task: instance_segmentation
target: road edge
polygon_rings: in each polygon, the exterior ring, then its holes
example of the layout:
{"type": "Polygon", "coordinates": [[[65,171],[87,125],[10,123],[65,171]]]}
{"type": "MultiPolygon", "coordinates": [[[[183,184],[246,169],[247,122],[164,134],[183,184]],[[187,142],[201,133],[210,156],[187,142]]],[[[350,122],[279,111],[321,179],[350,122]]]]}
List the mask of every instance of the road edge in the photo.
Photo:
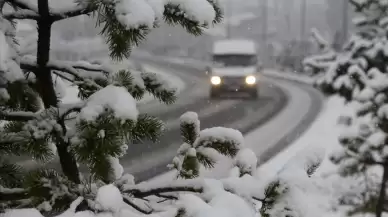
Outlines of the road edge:
{"type": "Polygon", "coordinates": [[[314,88],[311,84],[307,84],[300,81],[290,80],[286,78],[280,78],[275,76],[265,75],[272,78],[276,80],[280,80],[288,82],[293,83],[303,90],[308,93],[312,101],[309,110],[299,123],[296,128],[293,129],[281,138],[278,142],[258,156],[259,161],[257,165],[258,167],[264,164],[291,145],[298,139],[307,132],[307,131],[312,125],[319,116],[323,110],[324,105],[326,100],[323,94],[318,90],[314,88]]]}

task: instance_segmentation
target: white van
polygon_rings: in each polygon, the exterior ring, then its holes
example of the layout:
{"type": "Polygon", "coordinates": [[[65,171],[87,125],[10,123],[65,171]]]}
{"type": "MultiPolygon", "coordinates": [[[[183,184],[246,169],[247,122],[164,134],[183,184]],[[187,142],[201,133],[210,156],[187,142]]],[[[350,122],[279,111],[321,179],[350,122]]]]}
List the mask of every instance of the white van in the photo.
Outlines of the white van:
{"type": "Polygon", "coordinates": [[[261,69],[258,58],[256,43],[251,40],[241,40],[233,39],[231,40],[219,40],[214,43],[211,55],[212,61],[212,65],[207,69],[210,76],[211,87],[210,92],[210,97],[213,98],[218,97],[221,93],[241,92],[248,93],[251,98],[258,98],[259,93],[258,78],[258,74],[261,69]]]}

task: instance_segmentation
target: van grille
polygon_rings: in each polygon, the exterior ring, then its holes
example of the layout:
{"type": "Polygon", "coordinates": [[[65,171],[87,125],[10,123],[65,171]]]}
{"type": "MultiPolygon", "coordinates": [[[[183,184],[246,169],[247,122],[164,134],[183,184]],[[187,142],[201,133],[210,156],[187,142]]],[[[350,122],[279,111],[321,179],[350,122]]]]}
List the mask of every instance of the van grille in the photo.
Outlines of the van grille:
{"type": "Polygon", "coordinates": [[[223,84],[229,85],[238,84],[244,83],[245,79],[245,77],[224,77],[222,78],[223,84]]]}

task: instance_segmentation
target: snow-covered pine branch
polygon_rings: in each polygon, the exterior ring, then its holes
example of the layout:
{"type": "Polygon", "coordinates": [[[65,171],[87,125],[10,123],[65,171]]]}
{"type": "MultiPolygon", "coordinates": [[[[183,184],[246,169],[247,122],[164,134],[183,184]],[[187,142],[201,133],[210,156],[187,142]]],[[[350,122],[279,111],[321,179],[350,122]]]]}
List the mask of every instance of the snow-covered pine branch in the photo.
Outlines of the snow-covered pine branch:
{"type": "Polygon", "coordinates": [[[244,141],[242,134],[236,130],[228,128],[217,127],[201,130],[200,129],[200,122],[196,113],[192,112],[187,112],[181,116],[181,122],[180,127],[183,143],[179,149],[176,156],[170,166],[178,171],[178,177],[187,178],[194,178],[199,176],[200,172],[200,165],[208,169],[213,168],[215,163],[217,160],[217,154],[218,154],[233,158],[237,155],[238,151],[242,149],[244,141]]]}
{"type": "Polygon", "coordinates": [[[314,40],[319,46],[319,47],[321,50],[328,49],[330,48],[330,44],[326,41],[316,28],[314,28],[311,30],[311,34],[314,40]]]}
{"type": "Polygon", "coordinates": [[[336,54],[329,43],[323,37],[316,28],[311,30],[312,37],[320,49],[319,54],[314,55],[306,57],[303,61],[303,65],[306,71],[310,71],[312,75],[320,75],[332,65],[328,64],[333,61],[337,58],[336,54]]]}
{"type": "MultiPolygon", "coordinates": [[[[155,73],[143,72],[132,69],[126,70],[122,70],[116,73],[114,70],[109,67],[101,65],[93,64],[83,61],[78,61],[74,62],[68,61],[51,60],[47,63],[47,67],[52,70],[52,73],[67,81],[68,81],[79,87],[80,91],[80,97],[85,98],[89,96],[96,91],[101,89],[108,84],[111,84],[125,86],[130,93],[137,99],[140,100],[147,91],[162,102],[169,104],[174,102],[176,90],[168,85],[160,76],[155,73]]],[[[23,70],[30,72],[37,70],[38,66],[36,62],[36,57],[29,55],[21,57],[20,65],[23,70]]]]}

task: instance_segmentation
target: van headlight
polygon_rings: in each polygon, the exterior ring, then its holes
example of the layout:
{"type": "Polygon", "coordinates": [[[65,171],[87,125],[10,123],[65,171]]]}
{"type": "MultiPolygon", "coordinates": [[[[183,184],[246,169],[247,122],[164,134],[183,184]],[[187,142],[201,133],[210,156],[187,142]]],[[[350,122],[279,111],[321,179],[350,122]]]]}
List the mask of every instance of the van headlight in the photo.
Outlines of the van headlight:
{"type": "Polygon", "coordinates": [[[250,85],[252,85],[256,83],[256,77],[254,76],[248,76],[245,78],[245,82],[250,85]]]}
{"type": "Polygon", "coordinates": [[[211,83],[214,85],[219,85],[221,82],[221,78],[218,76],[212,76],[211,79],[211,83]]]}

